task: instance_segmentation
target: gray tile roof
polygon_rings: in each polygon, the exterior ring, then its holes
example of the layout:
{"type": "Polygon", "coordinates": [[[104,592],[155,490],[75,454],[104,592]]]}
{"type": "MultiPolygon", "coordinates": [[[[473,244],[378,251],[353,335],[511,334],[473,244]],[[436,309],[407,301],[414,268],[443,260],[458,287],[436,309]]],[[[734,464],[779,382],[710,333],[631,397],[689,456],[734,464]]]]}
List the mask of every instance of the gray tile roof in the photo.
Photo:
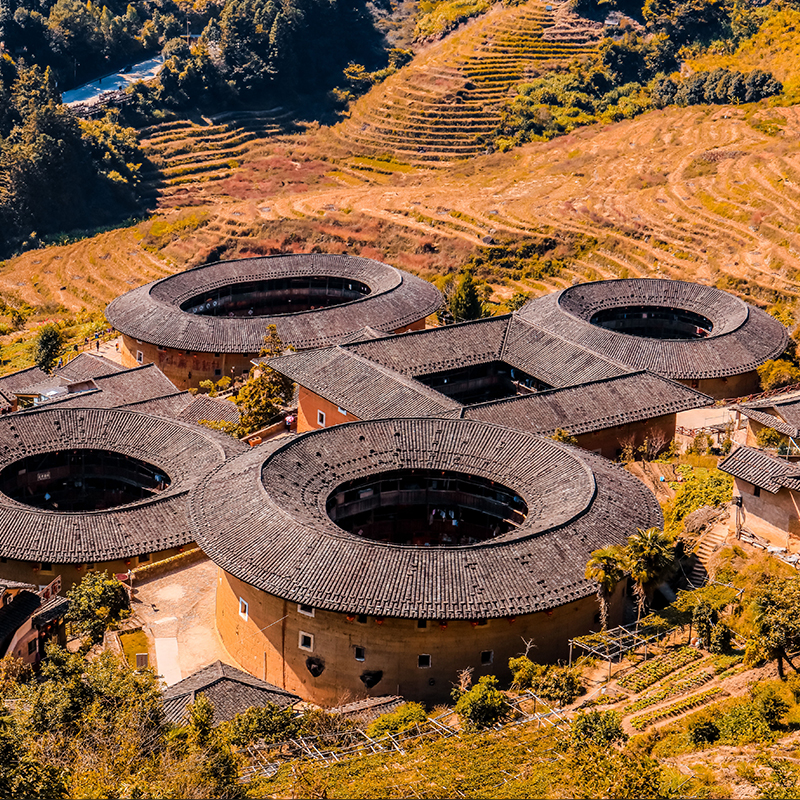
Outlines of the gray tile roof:
{"type": "Polygon", "coordinates": [[[544,435],[551,435],[558,427],[577,435],[641,421],[686,410],[713,405],[713,399],[686,386],[646,371],[629,374],[606,378],[592,382],[499,401],[464,407],[460,413],[463,418],[480,420],[544,435]]]}
{"type": "Polygon", "coordinates": [[[68,394],[58,396],[41,404],[40,407],[107,408],[121,407],[154,399],[176,391],[174,385],[155,364],[149,364],[92,378],[88,383],[72,384],[67,387],[68,394]]]}
{"type": "Polygon", "coordinates": [[[628,279],[579,284],[556,293],[532,300],[519,312],[521,317],[592,351],[636,369],[646,369],[676,379],[699,379],[723,377],[752,371],[763,362],[782,354],[788,342],[788,333],[784,326],[769,315],[718,289],[693,283],[660,279],[628,279]],[[664,340],[631,335],[590,324],[590,318],[599,311],[628,305],[659,306],[688,310],[702,315],[713,323],[713,331],[707,338],[664,340]]]}
{"type": "Polygon", "coordinates": [[[434,312],[441,304],[441,295],[433,285],[415,276],[376,261],[356,257],[322,254],[298,254],[246,259],[204,265],[138,288],[114,300],[106,309],[106,317],[116,329],[137,339],[162,346],[199,352],[259,353],[267,325],[275,324],[284,343],[300,349],[330,345],[358,333],[368,326],[380,331],[392,331],[419,320],[434,312]],[[182,311],[181,304],[207,291],[235,283],[275,278],[329,275],[350,278],[368,285],[372,292],[362,298],[335,306],[296,313],[234,318],[197,315],[182,311]]]}
{"type": "Polygon", "coordinates": [[[749,408],[745,406],[737,406],[736,408],[746,417],[768,427],[772,428],[780,433],[794,438],[798,436],[798,430],[796,426],[787,423],[780,417],[762,410],[754,408],[749,408]]]}
{"type": "Polygon", "coordinates": [[[719,465],[720,470],[775,494],[785,487],[794,490],[800,490],[800,464],[772,456],[765,452],[751,447],[742,446],[738,448],[725,458],[719,465]]]}
{"type": "Polygon", "coordinates": [[[211,397],[200,394],[193,398],[178,414],[177,418],[186,422],[197,423],[202,420],[217,421],[238,422],[240,417],[238,407],[230,400],[211,397]]]}
{"type": "Polygon", "coordinates": [[[193,400],[193,396],[189,392],[176,390],[171,393],[162,396],[127,404],[123,408],[144,413],[173,418],[178,418],[181,413],[193,400]]]}
{"type": "Polygon", "coordinates": [[[252,707],[264,707],[270,702],[284,709],[301,701],[299,696],[257,678],[218,660],[165,689],[163,693],[164,708],[167,719],[174,724],[185,723],[187,716],[187,706],[195,701],[198,694],[203,694],[214,706],[213,725],[229,720],[252,707]]]}
{"type": "Polygon", "coordinates": [[[17,391],[27,386],[38,383],[47,379],[48,375],[37,367],[31,367],[0,377],[0,394],[7,404],[11,404],[15,401],[17,391]]]}
{"type": "Polygon", "coordinates": [[[388,369],[377,363],[371,362],[350,348],[335,347],[304,351],[265,362],[302,386],[322,396],[360,419],[368,419],[387,416],[404,416],[435,415],[460,407],[459,403],[400,372],[388,369]]]}
{"type": "Polygon", "coordinates": [[[0,493],[0,556],[22,560],[67,563],[101,562],[176,547],[192,541],[187,515],[188,493],[209,469],[231,455],[242,452],[247,447],[232,438],[186,423],[124,410],[56,408],[45,409],[0,417],[0,469],[32,454],[68,449],[104,449],[132,456],[163,469],[172,481],[164,491],[152,498],[97,512],[62,512],[31,507],[0,493]]]}
{"type": "Polygon", "coordinates": [[[663,524],[660,509],[653,495],[638,480],[604,458],[539,437],[473,420],[397,419],[346,424],[259,446],[213,470],[193,494],[191,504],[192,529],[201,548],[223,569],[258,588],[288,600],[338,612],[425,619],[472,619],[544,611],[590,594],[595,590],[583,575],[589,553],[602,546],[624,542],[631,529],[663,524]],[[353,479],[400,468],[450,470],[494,480],[518,492],[529,508],[527,518],[515,529],[481,544],[432,548],[384,544],[345,532],[325,514],[326,499],[338,486],[353,479]]]}
{"type": "Polygon", "coordinates": [[[32,621],[34,625],[42,626],[65,616],[70,607],[70,598],[62,596],[54,596],[44,603],[33,616],[32,621]]]}
{"type": "Polygon", "coordinates": [[[0,656],[5,655],[8,647],[15,633],[21,626],[41,605],[41,599],[38,594],[25,590],[21,590],[8,605],[0,607],[0,656]]]}
{"type": "Polygon", "coordinates": [[[97,354],[89,352],[82,352],[55,372],[70,383],[86,380],[122,371],[126,368],[118,363],[97,354]]]}

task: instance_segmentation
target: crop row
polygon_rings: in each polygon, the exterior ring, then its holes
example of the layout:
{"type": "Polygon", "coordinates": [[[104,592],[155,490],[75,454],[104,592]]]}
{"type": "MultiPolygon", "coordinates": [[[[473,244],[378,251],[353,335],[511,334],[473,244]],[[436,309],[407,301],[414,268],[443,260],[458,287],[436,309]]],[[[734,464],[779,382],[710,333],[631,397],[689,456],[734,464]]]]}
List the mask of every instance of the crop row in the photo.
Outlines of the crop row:
{"type": "Polygon", "coordinates": [[[633,671],[619,680],[619,685],[637,693],[642,691],[668,675],[672,672],[700,658],[700,654],[696,649],[689,647],[683,647],[646,662],[638,667],[633,671]]]}
{"type": "Polygon", "coordinates": [[[706,683],[714,677],[713,673],[707,670],[699,671],[693,669],[683,671],[667,681],[660,687],[622,709],[623,715],[631,714],[658,703],[670,697],[688,692],[706,683]]]}
{"type": "Polygon", "coordinates": [[[633,718],[630,723],[636,730],[641,731],[648,727],[649,725],[666,718],[677,716],[707,703],[723,693],[722,689],[717,686],[695,694],[687,696],[665,707],[651,711],[633,718]]]}

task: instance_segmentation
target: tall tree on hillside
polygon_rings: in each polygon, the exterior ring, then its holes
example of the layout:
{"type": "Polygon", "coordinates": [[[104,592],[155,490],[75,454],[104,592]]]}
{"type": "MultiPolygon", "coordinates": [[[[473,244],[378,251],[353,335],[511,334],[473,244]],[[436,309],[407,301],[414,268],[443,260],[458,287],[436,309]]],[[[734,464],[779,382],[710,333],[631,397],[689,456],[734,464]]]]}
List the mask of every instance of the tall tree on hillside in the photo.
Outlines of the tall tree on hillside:
{"type": "Polygon", "coordinates": [[[63,352],[64,341],[62,333],[55,324],[48,324],[42,328],[36,338],[34,346],[34,359],[35,363],[42,371],[50,373],[52,370],[56,361],[63,352]]]}
{"type": "Polygon", "coordinates": [[[800,606],[800,579],[794,578],[772,581],[757,594],[754,600],[754,607],[756,614],[755,623],[748,649],[753,647],[768,657],[776,660],[779,678],[784,679],[784,660],[798,673],[798,668],[790,661],[786,652],[800,648],[800,615],[797,610],[800,606]]]}
{"type": "Polygon", "coordinates": [[[624,548],[617,546],[610,546],[593,551],[587,564],[585,574],[586,579],[595,582],[597,595],[600,608],[601,625],[603,630],[607,629],[608,619],[608,602],[626,571],[626,560],[624,548]]]}
{"type": "Polygon", "coordinates": [[[449,309],[454,322],[460,322],[478,319],[485,316],[484,309],[479,297],[477,289],[470,270],[465,269],[450,300],[449,309]]]}
{"type": "Polygon", "coordinates": [[[652,527],[645,530],[639,528],[629,539],[625,549],[625,553],[629,571],[635,585],[635,592],[638,603],[638,612],[640,618],[645,607],[648,589],[663,579],[675,561],[675,547],[673,538],[658,527],[652,527]]]}

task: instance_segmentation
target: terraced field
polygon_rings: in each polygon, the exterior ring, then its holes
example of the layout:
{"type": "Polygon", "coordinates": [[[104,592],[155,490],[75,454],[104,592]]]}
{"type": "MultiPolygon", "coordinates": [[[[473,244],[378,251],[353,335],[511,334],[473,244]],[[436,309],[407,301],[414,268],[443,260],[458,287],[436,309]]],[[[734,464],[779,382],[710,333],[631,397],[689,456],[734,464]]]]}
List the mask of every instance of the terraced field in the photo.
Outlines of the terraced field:
{"type": "Polygon", "coordinates": [[[510,9],[499,6],[446,39],[431,46],[412,62],[356,103],[349,118],[333,131],[345,148],[365,154],[388,154],[407,163],[430,166],[447,164],[482,153],[486,146],[482,141],[499,123],[501,105],[516,83],[533,76],[547,65],[566,61],[590,53],[596,46],[589,30],[557,24],[551,7],[533,0],[527,4],[510,9]]]}
{"type": "Polygon", "coordinates": [[[244,155],[251,159],[258,156],[260,143],[278,134],[286,132],[289,127],[289,113],[280,107],[268,110],[228,112],[211,117],[199,117],[162,123],[140,130],[140,141],[150,163],[143,174],[143,200],[162,207],[169,206],[171,199],[179,200],[180,204],[207,202],[214,197],[217,182],[226,178],[244,155]]]}

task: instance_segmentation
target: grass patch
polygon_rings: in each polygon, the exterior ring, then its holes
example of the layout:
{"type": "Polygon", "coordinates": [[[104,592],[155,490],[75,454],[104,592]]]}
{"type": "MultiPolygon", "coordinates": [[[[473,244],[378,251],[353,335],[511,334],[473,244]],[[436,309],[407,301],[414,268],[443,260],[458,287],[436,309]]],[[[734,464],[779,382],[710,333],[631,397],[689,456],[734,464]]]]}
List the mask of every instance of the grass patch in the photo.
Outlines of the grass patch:
{"type": "Polygon", "coordinates": [[[125,657],[129,665],[134,668],[136,667],[136,657],[137,653],[149,653],[148,639],[142,629],[133,631],[120,633],[119,635],[125,657]]]}

